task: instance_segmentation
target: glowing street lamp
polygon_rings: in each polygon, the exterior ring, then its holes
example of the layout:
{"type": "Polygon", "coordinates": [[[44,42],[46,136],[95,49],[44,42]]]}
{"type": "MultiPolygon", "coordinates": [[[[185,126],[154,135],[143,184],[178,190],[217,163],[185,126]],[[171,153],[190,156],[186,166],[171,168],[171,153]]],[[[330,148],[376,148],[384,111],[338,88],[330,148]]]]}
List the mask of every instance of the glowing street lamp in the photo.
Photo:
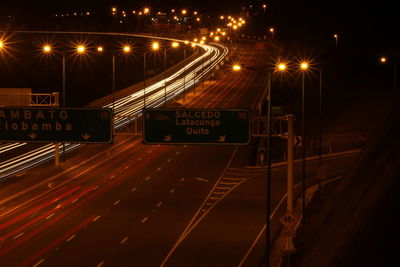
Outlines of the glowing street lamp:
{"type": "Polygon", "coordinates": [[[104,50],[104,48],[102,46],[98,46],[97,48],[97,52],[103,52],[104,50]]]}
{"type": "Polygon", "coordinates": [[[338,36],[339,38],[338,34],[334,34],[333,36],[335,39],[335,46],[338,47],[338,36]]]}
{"type": "Polygon", "coordinates": [[[187,11],[188,10],[184,9],[181,11],[182,15],[186,15],[187,13],[187,11]]]}
{"type": "Polygon", "coordinates": [[[48,54],[52,52],[52,47],[49,45],[44,45],[42,49],[43,53],[48,54]]]}
{"type": "MultiPolygon", "coordinates": [[[[395,62],[391,62],[393,63],[393,93],[394,99],[396,98],[397,90],[397,64],[395,62]]],[[[390,62],[386,57],[382,57],[381,56],[380,61],[382,64],[386,64],[390,62]]]]}
{"type": "Polygon", "coordinates": [[[150,11],[151,10],[147,7],[143,9],[143,14],[148,14],[150,11]]]}
{"type": "Polygon", "coordinates": [[[82,54],[85,53],[86,49],[87,48],[83,45],[79,45],[76,47],[76,51],[78,54],[82,54]]]}
{"type": "Polygon", "coordinates": [[[232,66],[232,70],[236,72],[240,71],[241,70],[241,66],[237,64],[236,64],[232,66]]]}

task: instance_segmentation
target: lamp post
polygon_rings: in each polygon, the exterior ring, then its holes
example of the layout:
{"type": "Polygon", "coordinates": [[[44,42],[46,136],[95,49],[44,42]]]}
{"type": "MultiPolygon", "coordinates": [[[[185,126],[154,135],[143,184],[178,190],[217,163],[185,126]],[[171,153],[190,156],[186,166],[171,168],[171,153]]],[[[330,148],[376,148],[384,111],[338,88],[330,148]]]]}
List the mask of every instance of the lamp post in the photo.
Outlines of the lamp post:
{"type": "MultiPolygon", "coordinates": [[[[395,62],[391,62],[393,63],[393,92],[394,100],[397,96],[397,64],[395,62]]],[[[381,57],[380,60],[381,63],[384,64],[388,63],[388,59],[385,57],[381,57]]]]}
{"type": "MultiPolygon", "coordinates": [[[[167,99],[167,51],[169,47],[165,47],[164,50],[164,104],[166,107],[167,99]]],[[[172,42],[171,44],[171,48],[175,48],[179,47],[179,43],[177,42],[172,42]]]]}
{"type": "Polygon", "coordinates": [[[305,160],[306,156],[306,136],[305,123],[306,119],[305,112],[305,73],[308,69],[310,65],[306,62],[301,62],[300,64],[300,68],[302,72],[302,211],[303,215],[302,217],[302,221],[303,225],[305,223],[306,209],[305,197],[306,185],[306,164],[305,160]]]}
{"type": "Polygon", "coordinates": [[[339,38],[338,34],[334,34],[333,36],[335,39],[335,47],[338,47],[338,38],[339,38]]]}
{"type": "Polygon", "coordinates": [[[147,53],[154,51],[160,50],[159,49],[160,47],[158,42],[153,42],[151,46],[151,49],[153,50],[147,51],[145,50],[143,55],[144,59],[144,78],[143,82],[144,86],[143,91],[143,107],[146,108],[146,57],[147,53]]]}

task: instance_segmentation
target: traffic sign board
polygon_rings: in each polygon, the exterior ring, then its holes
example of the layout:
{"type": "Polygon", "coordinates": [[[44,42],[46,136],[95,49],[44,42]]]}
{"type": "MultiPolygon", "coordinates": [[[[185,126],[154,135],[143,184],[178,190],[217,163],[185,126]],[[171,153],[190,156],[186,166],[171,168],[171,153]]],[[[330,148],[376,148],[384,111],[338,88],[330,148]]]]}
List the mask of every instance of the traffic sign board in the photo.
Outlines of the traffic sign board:
{"type": "Polygon", "coordinates": [[[285,227],[291,229],[289,228],[294,228],[297,222],[297,218],[295,216],[292,212],[288,211],[281,217],[280,221],[285,227]]]}
{"type": "Polygon", "coordinates": [[[143,142],[146,144],[203,144],[244,145],[250,143],[250,112],[245,109],[206,109],[145,109],[143,113],[144,114],[143,127],[143,142]]]}
{"type": "Polygon", "coordinates": [[[72,143],[112,143],[112,114],[111,109],[105,108],[44,108],[22,107],[9,107],[7,108],[0,108],[0,141],[9,142],[49,142],[72,143]]]}

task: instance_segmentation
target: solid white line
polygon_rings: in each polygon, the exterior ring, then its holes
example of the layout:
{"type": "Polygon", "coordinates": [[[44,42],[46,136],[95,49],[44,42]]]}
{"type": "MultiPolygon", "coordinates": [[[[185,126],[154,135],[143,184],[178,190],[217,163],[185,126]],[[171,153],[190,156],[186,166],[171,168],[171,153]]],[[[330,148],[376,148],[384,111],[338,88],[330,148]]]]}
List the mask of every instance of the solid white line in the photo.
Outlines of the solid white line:
{"type": "Polygon", "coordinates": [[[37,262],[37,263],[33,265],[33,267],[37,267],[38,266],[46,260],[42,259],[41,260],[37,262]]]}

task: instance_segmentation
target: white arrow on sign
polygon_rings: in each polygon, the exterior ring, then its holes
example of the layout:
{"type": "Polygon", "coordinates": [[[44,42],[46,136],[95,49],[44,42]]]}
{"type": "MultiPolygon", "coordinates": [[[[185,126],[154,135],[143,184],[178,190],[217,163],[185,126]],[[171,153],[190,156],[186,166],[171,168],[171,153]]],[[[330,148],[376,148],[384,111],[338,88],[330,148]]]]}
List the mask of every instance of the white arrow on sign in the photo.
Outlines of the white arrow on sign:
{"type": "Polygon", "coordinates": [[[302,136],[295,136],[294,139],[294,145],[297,147],[301,147],[302,145],[302,136]]]}
{"type": "Polygon", "coordinates": [[[225,142],[226,140],[226,135],[222,135],[224,136],[219,136],[218,142],[225,142]]]}
{"type": "Polygon", "coordinates": [[[38,136],[36,134],[32,132],[33,133],[31,133],[28,135],[32,140],[36,138],[38,136]]]}
{"type": "Polygon", "coordinates": [[[81,137],[86,141],[92,136],[86,133],[84,134],[82,134],[81,137]]]}
{"type": "Polygon", "coordinates": [[[165,135],[163,141],[166,142],[170,142],[171,140],[171,134],[170,134],[166,136],[165,135]]]}

